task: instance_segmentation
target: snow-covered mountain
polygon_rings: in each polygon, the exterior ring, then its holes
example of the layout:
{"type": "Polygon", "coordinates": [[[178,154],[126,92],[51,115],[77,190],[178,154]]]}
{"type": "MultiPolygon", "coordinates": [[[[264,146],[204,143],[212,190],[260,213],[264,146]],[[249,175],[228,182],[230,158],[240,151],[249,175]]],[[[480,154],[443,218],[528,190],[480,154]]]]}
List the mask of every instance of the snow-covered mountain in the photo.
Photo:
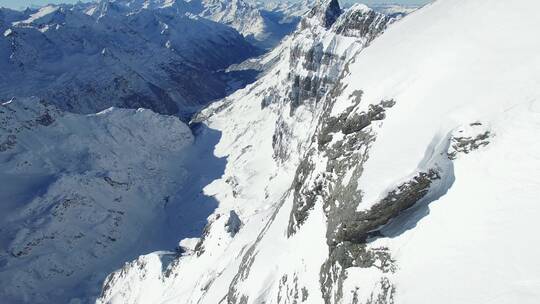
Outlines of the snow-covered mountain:
{"type": "Polygon", "coordinates": [[[103,280],[108,269],[112,269],[133,252],[167,241],[156,239],[163,231],[156,220],[163,221],[163,215],[175,202],[175,195],[188,178],[188,169],[184,162],[188,157],[186,151],[193,146],[194,140],[191,130],[177,118],[158,115],[149,110],[132,110],[110,109],[97,114],[85,115],[67,113],[36,99],[17,99],[3,103],[0,107],[0,182],[2,186],[0,193],[2,216],[0,223],[1,238],[0,273],[2,301],[9,303],[27,302],[36,303],[62,302],[68,299],[97,293],[98,282],[103,280]]]}
{"type": "Polygon", "coordinates": [[[69,5],[51,5],[21,12],[0,8],[0,67],[0,169],[0,209],[3,216],[0,222],[0,298],[8,303],[93,302],[106,275],[121,266],[122,262],[161,248],[174,249],[179,239],[199,236],[209,216],[217,204],[214,198],[202,194],[202,187],[222,174],[225,160],[214,157],[212,150],[220,134],[203,126],[189,128],[179,120],[188,118],[210,100],[223,96],[230,90],[243,85],[240,71],[225,71],[226,67],[259,53],[233,28],[195,15],[193,3],[181,1],[134,1],[123,0],[69,5]],[[116,109],[109,106],[135,109],[116,109]],[[156,113],[178,115],[173,117],[156,113]]]}
{"type": "MultiPolygon", "coordinates": [[[[200,3],[192,8],[193,12],[203,17],[231,26],[236,29],[247,38],[250,42],[259,47],[265,49],[269,49],[274,47],[287,35],[294,31],[299,21],[299,8],[284,10],[279,8],[266,6],[265,3],[260,3],[250,0],[199,0],[200,3]]],[[[197,1],[193,1],[190,3],[197,3],[197,1]]]]}
{"type": "Polygon", "coordinates": [[[13,97],[37,96],[65,110],[81,113],[92,113],[114,106],[131,108],[144,107],[160,113],[188,116],[210,100],[225,96],[229,88],[227,75],[220,71],[255,54],[256,50],[240,34],[230,27],[182,12],[182,7],[178,5],[159,5],[154,1],[155,7],[134,7],[129,0],[113,1],[103,0],[95,4],[47,6],[37,10],[28,10],[22,13],[2,9],[1,19],[0,54],[0,99],[7,100],[13,97]]]}
{"type": "Polygon", "coordinates": [[[535,221],[540,214],[537,204],[540,186],[540,146],[537,142],[540,113],[540,40],[529,34],[540,26],[536,13],[540,6],[532,0],[517,4],[488,0],[440,0],[391,25],[392,19],[359,5],[343,12],[335,0],[330,0],[310,11],[296,32],[264,59],[277,62],[260,80],[202,111],[195,121],[223,133],[213,153],[228,160],[222,177],[205,186],[203,194],[214,197],[218,205],[200,239],[183,239],[180,253],[158,253],[141,256],[107,277],[98,303],[285,303],[537,303],[539,298],[540,250],[535,221]]]}
{"type": "Polygon", "coordinates": [[[268,49],[277,45],[283,37],[293,32],[299,20],[299,16],[311,7],[313,3],[302,6],[298,4],[287,6],[287,11],[281,7],[269,6],[265,3],[252,0],[153,0],[103,0],[97,3],[85,4],[78,4],[91,14],[100,14],[105,10],[110,11],[112,7],[123,12],[131,12],[146,9],[166,8],[177,12],[181,14],[186,13],[192,14],[230,26],[237,30],[251,43],[262,49],[268,49]]]}

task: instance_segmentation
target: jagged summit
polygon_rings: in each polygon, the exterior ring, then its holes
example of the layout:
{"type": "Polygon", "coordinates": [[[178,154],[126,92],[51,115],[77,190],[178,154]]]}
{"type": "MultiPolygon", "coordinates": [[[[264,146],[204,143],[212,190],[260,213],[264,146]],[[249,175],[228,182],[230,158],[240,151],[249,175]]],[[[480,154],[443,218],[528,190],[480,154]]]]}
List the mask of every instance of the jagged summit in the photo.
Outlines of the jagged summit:
{"type": "Polygon", "coordinates": [[[339,34],[347,36],[361,37],[372,40],[391,23],[395,21],[392,17],[376,11],[363,4],[355,4],[344,12],[336,21],[333,25],[333,30],[339,34]]]}
{"type": "Polygon", "coordinates": [[[320,22],[322,26],[326,28],[330,28],[341,14],[342,10],[338,1],[339,0],[320,0],[312,9],[307,16],[310,18],[314,18],[320,22]]]}

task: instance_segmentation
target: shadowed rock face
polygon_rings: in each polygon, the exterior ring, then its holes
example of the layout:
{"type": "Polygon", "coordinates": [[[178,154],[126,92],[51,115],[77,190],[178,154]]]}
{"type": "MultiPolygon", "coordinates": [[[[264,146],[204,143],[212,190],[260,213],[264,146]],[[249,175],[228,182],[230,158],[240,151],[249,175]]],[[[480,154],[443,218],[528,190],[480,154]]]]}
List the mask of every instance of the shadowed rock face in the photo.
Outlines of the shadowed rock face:
{"type": "MultiPolygon", "coordinates": [[[[311,45],[294,45],[290,51],[290,61],[291,71],[289,78],[291,85],[289,96],[291,108],[290,115],[293,115],[296,109],[303,104],[317,104],[336,83],[345,64],[346,58],[341,54],[337,54],[333,48],[325,48],[322,42],[314,39],[311,45]],[[309,73],[296,73],[298,69],[305,69],[309,73]]],[[[337,1],[326,1],[313,8],[311,12],[303,19],[300,29],[304,31],[313,31],[312,35],[317,35],[316,28],[317,24],[321,25],[331,32],[341,36],[358,38],[358,40],[367,45],[385,30],[390,23],[394,21],[392,18],[364,7],[358,7],[342,12],[337,1]]]]}
{"type": "Polygon", "coordinates": [[[342,11],[340,6],[337,0],[330,0],[327,5],[324,12],[324,26],[327,28],[333,25],[334,23],[341,14],[342,11]]]}
{"type": "MultiPolygon", "coordinates": [[[[336,116],[330,115],[336,96],[342,95],[343,87],[338,83],[325,101],[324,112],[313,140],[313,146],[299,167],[293,185],[293,206],[290,217],[288,231],[289,237],[297,232],[308,217],[311,210],[317,205],[324,210],[327,218],[327,242],[329,246],[329,255],[327,261],[321,266],[320,277],[321,290],[326,303],[338,303],[342,297],[342,284],[346,277],[346,269],[352,267],[361,267],[368,268],[378,264],[385,273],[394,271],[393,260],[386,248],[370,249],[366,248],[366,241],[370,231],[385,223],[407,205],[414,204],[416,196],[411,195],[411,201],[405,197],[402,204],[394,205],[393,197],[388,199],[391,204],[381,203],[380,207],[367,213],[356,212],[356,209],[362,198],[362,193],[357,188],[357,182],[363,171],[363,164],[367,161],[369,150],[376,137],[374,122],[384,121],[387,111],[395,105],[394,100],[385,100],[376,105],[370,105],[366,111],[360,112],[356,110],[361,103],[363,92],[357,91],[350,95],[351,106],[336,116]],[[326,165],[322,168],[316,163],[326,158],[326,165]],[[347,172],[352,172],[352,176],[346,178],[347,172]]],[[[393,289],[389,285],[388,293],[393,289]]]]}
{"type": "Polygon", "coordinates": [[[226,231],[232,236],[236,235],[240,230],[242,223],[239,217],[235,211],[231,210],[229,214],[229,217],[225,225],[226,231]]]}
{"type": "Polygon", "coordinates": [[[385,30],[389,23],[393,22],[392,18],[388,16],[369,9],[365,10],[359,8],[357,9],[352,9],[348,11],[342,16],[343,22],[336,22],[334,26],[335,32],[341,35],[352,37],[364,37],[370,42],[381,33],[380,32],[385,30]]]}
{"type": "Polygon", "coordinates": [[[332,26],[341,14],[342,12],[341,8],[339,4],[338,0],[323,0],[320,4],[314,7],[308,14],[308,18],[315,18],[320,21],[323,26],[328,29],[332,26]]]}

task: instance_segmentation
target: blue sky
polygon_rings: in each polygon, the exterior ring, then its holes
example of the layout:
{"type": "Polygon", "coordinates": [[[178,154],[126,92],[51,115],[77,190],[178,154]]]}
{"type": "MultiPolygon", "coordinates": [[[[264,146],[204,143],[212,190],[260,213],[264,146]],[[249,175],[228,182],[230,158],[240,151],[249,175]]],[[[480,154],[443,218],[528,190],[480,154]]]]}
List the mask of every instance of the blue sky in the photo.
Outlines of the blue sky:
{"type": "MultiPolygon", "coordinates": [[[[74,3],[78,0],[0,0],[0,7],[7,7],[17,9],[32,5],[43,5],[51,3],[74,3]]],[[[429,2],[429,0],[362,0],[357,1],[368,4],[389,3],[416,4],[420,4],[429,2]]]]}

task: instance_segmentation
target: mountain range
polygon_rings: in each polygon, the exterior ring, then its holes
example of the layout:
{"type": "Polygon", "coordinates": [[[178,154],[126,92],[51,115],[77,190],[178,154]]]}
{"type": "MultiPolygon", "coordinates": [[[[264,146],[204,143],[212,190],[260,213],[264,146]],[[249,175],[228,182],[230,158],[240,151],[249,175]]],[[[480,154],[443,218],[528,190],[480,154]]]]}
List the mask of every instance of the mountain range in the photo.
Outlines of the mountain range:
{"type": "Polygon", "coordinates": [[[536,227],[540,145],[536,142],[540,109],[540,41],[532,34],[539,27],[535,0],[518,4],[488,0],[439,0],[421,8],[390,5],[371,7],[362,4],[342,5],[336,0],[313,1],[167,0],[103,0],[72,5],[52,5],[24,11],[0,10],[0,202],[0,297],[7,303],[74,303],[123,304],[132,303],[325,304],[464,303],[536,303],[540,297],[536,227]]]}

